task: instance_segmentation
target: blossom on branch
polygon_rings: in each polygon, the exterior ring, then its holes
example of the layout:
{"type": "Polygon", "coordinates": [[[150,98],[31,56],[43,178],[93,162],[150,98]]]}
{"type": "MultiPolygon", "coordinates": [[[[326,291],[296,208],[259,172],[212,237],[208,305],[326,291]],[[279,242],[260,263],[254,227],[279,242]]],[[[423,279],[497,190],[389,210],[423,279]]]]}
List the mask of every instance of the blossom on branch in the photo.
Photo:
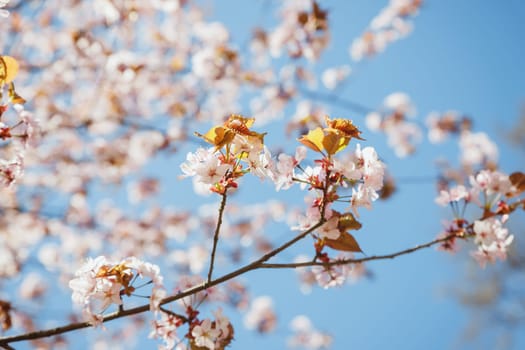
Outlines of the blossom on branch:
{"type": "Polygon", "coordinates": [[[244,322],[245,326],[249,329],[256,330],[260,333],[268,333],[274,330],[276,326],[277,318],[274,309],[273,303],[271,298],[267,296],[261,296],[253,300],[248,311],[244,317],[244,322]]]}
{"type": "Polygon", "coordinates": [[[447,238],[441,245],[441,249],[453,252],[457,250],[456,238],[465,238],[474,237],[474,242],[477,246],[477,250],[470,253],[483,269],[487,263],[494,263],[497,259],[506,260],[508,249],[514,238],[503,225],[508,219],[508,214],[514,210],[516,204],[521,204],[519,200],[514,204],[508,203],[509,199],[520,194],[520,187],[514,185],[512,181],[520,182],[521,175],[514,175],[513,180],[507,175],[498,171],[483,170],[469,177],[470,186],[458,185],[447,190],[441,190],[435,202],[443,206],[450,205],[453,211],[455,218],[438,237],[443,239],[447,238]],[[472,203],[480,208],[482,213],[480,218],[471,223],[464,217],[467,205],[472,203]]]}
{"type": "Polygon", "coordinates": [[[426,124],[428,128],[428,138],[431,143],[441,143],[450,135],[458,134],[470,130],[472,122],[467,116],[461,116],[459,112],[453,111],[447,111],[443,113],[433,112],[427,116],[426,124]]]}
{"type": "Polygon", "coordinates": [[[274,183],[277,191],[283,189],[285,190],[290,188],[293,184],[296,176],[295,172],[295,168],[300,164],[300,162],[306,158],[306,149],[303,145],[296,148],[295,156],[290,156],[283,153],[279,154],[277,162],[273,163],[269,175],[271,179],[274,183]]]}
{"type": "Polygon", "coordinates": [[[164,296],[163,278],[160,274],[160,270],[158,266],[147,262],[144,262],[134,257],[124,259],[119,262],[111,261],[102,255],[94,259],[89,258],[83,266],[75,272],[75,278],[69,281],[69,287],[73,290],[72,299],[74,303],[81,306],[86,320],[96,326],[101,325],[103,321],[103,314],[112,304],[117,305],[123,305],[123,296],[133,296],[137,287],[133,285],[139,277],[146,280],[146,284],[152,283],[150,310],[156,312],[159,310],[159,306],[160,298],[164,296]]]}
{"type": "Polygon", "coordinates": [[[304,315],[300,315],[293,318],[293,320],[289,323],[294,335],[288,338],[288,345],[293,348],[302,348],[312,350],[326,349],[331,346],[333,339],[329,334],[320,331],[315,328],[309,318],[304,315]]]}
{"type": "Polygon", "coordinates": [[[422,0],[390,0],[388,5],[376,16],[371,21],[366,31],[358,38],[354,40],[349,50],[350,55],[355,61],[359,61],[365,57],[370,57],[383,51],[391,43],[405,37],[412,32],[412,23],[409,18],[417,15],[419,8],[422,4],[422,0]]]}
{"type": "Polygon", "coordinates": [[[203,193],[215,192],[220,194],[225,193],[227,189],[238,187],[237,181],[247,173],[252,173],[261,178],[270,177],[271,155],[263,143],[264,133],[258,133],[249,129],[253,125],[254,119],[232,114],[223,124],[212,128],[205,134],[195,134],[216,147],[207,150],[199,148],[196,153],[188,153],[186,162],[180,166],[185,176],[194,176],[194,185],[197,192],[203,193]],[[199,190],[199,186],[205,190],[199,190]]]}
{"type": "Polygon", "coordinates": [[[328,12],[320,8],[316,1],[304,0],[288,0],[283,2],[281,14],[281,21],[276,29],[269,34],[267,42],[271,55],[275,57],[280,56],[284,48],[290,57],[295,58],[304,57],[310,61],[317,60],[329,42],[328,12]]]}
{"type": "Polygon", "coordinates": [[[372,131],[379,131],[385,133],[387,137],[389,146],[393,148],[397,156],[402,158],[415,152],[417,143],[419,143],[422,137],[422,132],[417,124],[408,119],[414,117],[416,109],[408,95],[404,93],[397,92],[386,96],[383,102],[383,107],[376,111],[368,113],[365,119],[366,126],[372,131]]]}
{"type": "Polygon", "coordinates": [[[461,161],[464,166],[468,167],[472,167],[480,165],[483,166],[496,164],[498,159],[498,147],[489,137],[486,133],[482,132],[472,133],[474,132],[466,131],[461,133],[459,141],[461,152],[461,161]]]}
{"type": "Polygon", "coordinates": [[[508,219],[508,215],[504,215],[501,220],[497,218],[493,217],[482,220],[475,220],[473,229],[475,233],[475,242],[478,246],[478,250],[471,253],[475,260],[479,263],[482,268],[486,267],[487,262],[494,263],[497,259],[506,260],[509,245],[513,242],[514,236],[509,234],[508,229],[503,227],[503,223],[508,219]]]}
{"type": "Polygon", "coordinates": [[[177,331],[180,326],[185,322],[174,314],[170,314],[165,312],[160,312],[160,318],[152,322],[152,329],[149,334],[149,338],[162,339],[164,342],[164,349],[169,350],[174,349],[178,344],[181,340],[178,336],[177,331]]]}
{"type": "MultiPolygon", "coordinates": [[[[313,266],[311,270],[318,285],[324,289],[330,288],[343,285],[345,282],[354,281],[358,279],[366,273],[366,270],[363,264],[359,263],[360,264],[342,264],[319,266],[313,266]]],[[[340,253],[337,257],[326,260],[326,263],[331,263],[346,259],[353,259],[353,253],[340,253]]]]}

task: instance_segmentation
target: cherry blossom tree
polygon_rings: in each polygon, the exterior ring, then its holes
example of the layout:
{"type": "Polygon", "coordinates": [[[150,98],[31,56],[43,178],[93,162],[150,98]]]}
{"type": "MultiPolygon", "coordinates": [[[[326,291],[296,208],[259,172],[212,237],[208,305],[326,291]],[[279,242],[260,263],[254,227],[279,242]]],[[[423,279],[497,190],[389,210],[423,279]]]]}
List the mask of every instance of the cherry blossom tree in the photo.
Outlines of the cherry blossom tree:
{"type": "MultiPolygon", "coordinates": [[[[376,108],[355,101],[343,89],[358,68],[413,32],[415,17],[426,8],[420,0],[390,0],[347,45],[347,56],[339,64],[327,63],[333,31],[330,6],[318,0],[261,2],[271,24],[256,23],[241,35],[228,29],[231,23],[215,21],[206,3],[186,0],[0,1],[1,51],[0,62],[0,183],[1,187],[0,280],[0,347],[13,350],[20,344],[41,349],[77,347],[75,336],[81,329],[94,328],[94,339],[86,348],[132,347],[142,337],[153,338],[160,349],[222,349],[234,346],[244,327],[266,335],[278,328],[278,310],[271,296],[259,294],[247,277],[257,270],[296,275],[298,289],[306,294],[314,288],[329,289],[364,280],[373,274],[367,262],[389,260],[432,247],[451,253],[466,249],[479,270],[505,263],[519,236],[507,224],[525,210],[525,175],[520,165],[507,169],[499,166],[499,147],[487,132],[477,129],[475,119],[457,111],[433,112],[420,121],[414,101],[407,93],[391,91],[376,108]],[[446,208],[442,232],[426,232],[427,240],[397,248],[385,246],[378,252],[363,248],[361,233],[374,218],[374,210],[381,200],[387,207],[404,184],[390,168],[384,154],[390,152],[402,162],[420,152],[419,147],[446,143],[457,145],[457,158],[439,162],[435,170],[436,193],[433,198],[417,198],[446,208]],[[57,313],[45,309],[58,300],[69,305],[57,313]],[[376,146],[371,140],[384,139],[388,147],[376,146]]],[[[326,325],[315,324],[305,312],[292,318],[287,346],[311,349],[329,348],[334,340],[326,325]]]]}

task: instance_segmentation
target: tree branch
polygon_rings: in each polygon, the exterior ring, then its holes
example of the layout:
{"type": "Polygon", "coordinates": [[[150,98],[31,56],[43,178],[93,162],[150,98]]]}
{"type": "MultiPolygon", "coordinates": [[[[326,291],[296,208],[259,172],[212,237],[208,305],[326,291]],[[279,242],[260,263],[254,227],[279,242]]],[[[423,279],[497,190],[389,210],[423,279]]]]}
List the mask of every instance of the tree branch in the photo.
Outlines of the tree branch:
{"type": "MultiPolygon", "coordinates": [[[[218,278],[213,280],[209,278],[205,283],[195,286],[177,294],[164,298],[160,303],[161,306],[194,294],[232,279],[253,270],[261,268],[267,269],[297,268],[313,266],[331,266],[349,264],[362,263],[367,261],[391,259],[417,251],[456,238],[466,238],[470,236],[452,234],[442,238],[436,239],[427,243],[393,253],[384,255],[378,255],[356,259],[344,259],[332,261],[327,263],[312,261],[308,262],[296,263],[269,264],[265,262],[299,241],[314,231],[325,223],[326,219],[322,218],[314,225],[280,246],[272,250],[253,262],[218,278]]],[[[6,349],[10,348],[8,344],[21,341],[39,339],[69,332],[80,329],[92,327],[91,323],[85,322],[79,322],[59,327],[12,336],[0,338],[0,346],[6,349]]],[[[145,312],[151,308],[148,304],[132,308],[121,310],[107,315],[103,317],[103,322],[106,322],[128,316],[145,312]]],[[[221,203],[220,212],[224,210],[226,200],[225,195],[221,203]]],[[[217,227],[220,227],[220,218],[217,227]]]]}
{"type": "Polygon", "coordinates": [[[213,246],[211,254],[210,263],[207,278],[207,283],[211,282],[214,265],[216,251],[220,229],[222,224],[222,220],[226,204],[227,194],[226,190],[221,196],[221,203],[220,203],[218,219],[214,234],[213,241],[213,246]]]}
{"type": "Polygon", "coordinates": [[[384,255],[377,255],[356,259],[343,259],[327,262],[311,261],[296,263],[283,263],[273,264],[265,263],[261,264],[260,268],[270,269],[271,268],[275,269],[290,268],[298,268],[314,266],[324,266],[326,267],[331,266],[361,263],[374,260],[380,260],[391,259],[417,251],[455,238],[465,238],[465,236],[460,236],[456,234],[452,234],[445,237],[434,240],[430,242],[407,249],[393,253],[384,255]]]}
{"type": "MultiPolygon", "coordinates": [[[[267,253],[258,259],[249,264],[211,281],[195,286],[177,294],[165,298],[159,303],[162,305],[175,301],[194,294],[234,278],[250,271],[258,268],[265,262],[305,237],[314,231],[324,223],[323,219],[316,224],[275,249],[267,253]]],[[[57,335],[80,329],[92,327],[91,323],[85,322],[78,322],[63,326],[12,336],[0,338],[0,346],[8,349],[9,343],[43,338],[57,335]]],[[[145,312],[150,309],[149,304],[140,306],[129,309],[126,309],[109,314],[103,317],[103,322],[106,322],[128,316],[145,312]]]]}
{"type": "Polygon", "coordinates": [[[323,101],[334,105],[338,105],[343,108],[350,110],[357,113],[365,115],[375,110],[359,103],[348,100],[343,98],[338,95],[334,94],[325,94],[315,91],[307,89],[300,89],[299,92],[306,97],[315,100],[323,101]]]}

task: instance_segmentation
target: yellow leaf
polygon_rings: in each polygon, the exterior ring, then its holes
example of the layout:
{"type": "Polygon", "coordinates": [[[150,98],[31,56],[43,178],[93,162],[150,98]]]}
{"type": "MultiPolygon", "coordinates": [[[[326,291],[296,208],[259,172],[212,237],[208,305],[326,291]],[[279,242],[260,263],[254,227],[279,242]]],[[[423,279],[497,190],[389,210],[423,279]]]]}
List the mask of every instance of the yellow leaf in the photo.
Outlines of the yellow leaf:
{"type": "Polygon", "coordinates": [[[352,138],[356,138],[361,140],[365,140],[360,137],[361,131],[353,124],[352,120],[344,119],[331,119],[326,115],[325,120],[328,128],[337,130],[342,133],[342,135],[348,139],[347,142],[352,138]]]}
{"type": "Polygon", "coordinates": [[[332,155],[338,152],[343,149],[347,146],[349,140],[343,136],[338,132],[330,129],[324,129],[325,133],[322,143],[324,147],[328,154],[332,155]]]}
{"type": "Polygon", "coordinates": [[[333,249],[341,251],[354,252],[362,252],[361,248],[355,239],[351,234],[345,232],[340,235],[336,240],[325,238],[325,245],[333,249]]]}
{"type": "Polygon", "coordinates": [[[235,133],[246,137],[252,142],[260,142],[262,145],[264,142],[264,137],[267,133],[260,133],[253,131],[249,129],[253,124],[256,118],[247,118],[240,115],[235,114],[231,114],[227,121],[223,125],[228,129],[235,133]]]}
{"type": "Polygon", "coordinates": [[[323,144],[324,134],[324,130],[319,127],[317,128],[309,131],[307,135],[304,135],[300,138],[297,140],[300,142],[304,145],[313,150],[317,152],[321,152],[324,148],[323,144]]]}
{"type": "Polygon", "coordinates": [[[203,139],[209,143],[215,145],[217,149],[221,148],[227,144],[231,143],[235,136],[234,132],[222,126],[217,126],[219,127],[214,127],[210,129],[207,133],[203,135],[196,132],[195,134],[203,139]]]}
{"type": "Polygon", "coordinates": [[[14,79],[18,73],[19,68],[19,64],[13,57],[9,56],[0,56],[0,83],[9,83],[14,80],[14,79]]]}
{"type": "Polygon", "coordinates": [[[10,99],[13,104],[23,104],[27,101],[24,98],[17,94],[15,90],[14,83],[10,82],[8,91],[10,99]]]}

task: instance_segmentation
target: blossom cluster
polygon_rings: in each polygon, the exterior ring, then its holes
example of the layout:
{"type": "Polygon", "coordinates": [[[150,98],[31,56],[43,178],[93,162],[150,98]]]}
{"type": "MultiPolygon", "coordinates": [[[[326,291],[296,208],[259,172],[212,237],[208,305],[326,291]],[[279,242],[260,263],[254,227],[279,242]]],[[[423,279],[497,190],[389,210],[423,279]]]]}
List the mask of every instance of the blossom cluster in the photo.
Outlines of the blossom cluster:
{"type": "Polygon", "coordinates": [[[244,321],[245,326],[249,329],[256,329],[260,333],[266,333],[270,332],[275,329],[276,325],[277,319],[272,300],[269,296],[259,296],[253,300],[247,313],[245,314],[244,321]]]}
{"type": "Polygon", "coordinates": [[[194,153],[188,153],[186,160],[181,166],[184,176],[193,176],[195,192],[203,194],[213,192],[224,194],[227,190],[238,186],[238,180],[247,173],[251,173],[262,178],[266,177],[270,160],[270,154],[263,142],[264,135],[253,131],[249,129],[254,122],[254,118],[246,118],[239,115],[231,115],[223,125],[212,128],[204,135],[199,135],[215,147],[207,149],[200,148],[194,153]]]}
{"type": "Polygon", "coordinates": [[[181,315],[165,310],[161,312],[160,319],[154,321],[152,330],[149,337],[162,339],[165,343],[158,348],[168,350],[175,349],[180,350],[188,348],[183,343],[177,332],[182,325],[188,323],[189,325],[189,330],[185,337],[189,340],[189,349],[198,349],[221,350],[228,346],[233,339],[234,331],[229,319],[223,314],[221,309],[214,311],[214,319],[207,318],[203,319],[198,318],[199,312],[189,307],[185,310],[187,316],[181,315]]]}
{"type": "Polygon", "coordinates": [[[497,163],[499,154],[497,145],[492,141],[486,133],[472,131],[472,120],[456,111],[449,111],[442,113],[433,112],[428,115],[426,122],[428,129],[428,137],[430,142],[435,143],[443,142],[450,135],[459,135],[460,160],[462,167],[469,171],[479,167],[484,168],[493,168],[497,163]]]}
{"type": "Polygon", "coordinates": [[[304,57],[310,60],[314,60],[318,58],[323,50],[327,45],[329,41],[329,37],[327,12],[319,7],[316,1],[304,0],[285,1],[281,12],[282,20],[278,27],[275,29],[267,39],[267,44],[271,54],[278,57],[283,49],[287,50],[288,55],[294,58],[304,57]]]}
{"type": "Polygon", "coordinates": [[[427,116],[426,123],[428,130],[428,138],[431,143],[440,143],[446,140],[451,135],[458,134],[471,129],[472,123],[471,119],[466,116],[461,115],[459,112],[451,110],[443,113],[432,112],[427,116]]]}
{"type": "MultiPolygon", "coordinates": [[[[292,229],[306,231],[322,223],[314,232],[316,259],[324,263],[329,263],[333,260],[323,251],[324,247],[347,252],[362,252],[354,236],[347,231],[360,229],[361,225],[355,218],[359,216],[358,208],[363,207],[371,209],[372,202],[379,198],[378,192],[382,189],[386,166],[380,161],[374,147],[363,148],[358,144],[353,152],[345,152],[341,155],[335,155],[346,148],[352,138],[362,139],[359,130],[350,120],[325,118],[326,127],[316,127],[298,140],[308,148],[322,155],[322,159],[316,159],[313,166],[301,166],[300,162],[306,158],[306,147],[298,147],[294,156],[281,154],[271,168],[272,180],[275,184],[277,190],[290,188],[294,183],[299,183],[302,189],[307,189],[310,194],[306,197],[307,211],[297,217],[297,224],[292,229]],[[349,204],[345,212],[340,212],[332,208],[336,202],[345,202],[349,204]],[[344,191],[351,191],[347,196],[344,191]]],[[[327,268],[312,268],[313,274],[318,283],[325,288],[339,285],[350,275],[351,267],[336,266],[327,268]]]]}
{"type": "Polygon", "coordinates": [[[504,215],[500,218],[502,219],[493,217],[482,220],[476,220],[474,223],[473,230],[475,234],[475,242],[479,248],[476,251],[472,252],[472,255],[482,268],[489,262],[494,263],[497,259],[504,260],[507,258],[507,251],[514,238],[503,225],[508,219],[508,215],[504,215]]]}
{"type": "Polygon", "coordinates": [[[31,113],[24,109],[25,100],[16,93],[13,81],[18,73],[19,65],[16,59],[10,56],[0,56],[0,142],[3,147],[0,156],[0,184],[6,187],[10,187],[22,176],[24,167],[24,158],[26,147],[35,145],[39,128],[38,122],[31,113]],[[15,113],[6,113],[11,107],[15,113]]]}
{"type": "Polygon", "coordinates": [[[324,349],[330,348],[333,338],[328,334],[316,329],[310,319],[304,315],[297,315],[290,323],[290,327],[294,333],[288,340],[288,345],[293,348],[302,348],[311,350],[324,349]]]}
{"type": "MultiPolygon", "coordinates": [[[[350,260],[354,258],[353,254],[349,252],[342,252],[335,257],[325,258],[323,264],[308,268],[302,267],[296,269],[300,285],[300,289],[303,294],[310,294],[314,286],[319,286],[324,289],[339,287],[347,283],[354,283],[363,277],[367,276],[368,272],[363,263],[354,263],[350,264],[340,263],[343,261],[350,260]]],[[[306,263],[312,260],[307,255],[301,254],[294,259],[294,263],[306,263]]]]}
{"type": "Polygon", "coordinates": [[[497,171],[483,170],[475,175],[470,176],[468,186],[462,185],[453,186],[447,190],[441,190],[439,195],[436,199],[437,204],[451,207],[455,218],[453,222],[447,226],[447,230],[439,235],[443,238],[452,237],[443,243],[442,249],[453,251],[457,250],[455,237],[465,238],[472,237],[478,249],[470,253],[483,268],[488,263],[494,263],[497,259],[506,260],[509,247],[514,238],[504,226],[511,212],[515,209],[517,204],[522,203],[516,199],[512,205],[511,200],[524,191],[515,186],[508,175],[497,171]],[[482,209],[482,216],[477,220],[470,222],[464,217],[466,208],[470,203],[482,209]]]}
{"type": "Polygon", "coordinates": [[[389,4],[372,20],[367,30],[359,38],[355,39],[350,48],[350,55],[356,62],[364,58],[362,57],[372,56],[384,50],[391,43],[405,37],[412,32],[412,24],[409,18],[416,15],[422,3],[422,0],[390,0],[389,4]]]}
{"type": "Polygon", "coordinates": [[[402,157],[412,154],[415,150],[415,145],[422,139],[422,133],[419,126],[414,122],[409,120],[415,116],[416,111],[415,107],[408,94],[397,92],[386,96],[383,102],[383,107],[376,111],[368,113],[365,120],[366,126],[372,131],[385,133],[389,146],[393,148],[397,156],[402,157]]]}
{"type": "Polygon", "coordinates": [[[315,161],[315,166],[301,167],[300,162],[306,158],[306,147],[298,147],[295,156],[280,154],[275,162],[262,142],[263,135],[249,129],[255,120],[232,114],[223,125],[212,128],[206,135],[198,135],[216,147],[208,149],[201,149],[187,155],[187,161],[180,166],[185,176],[193,176],[196,192],[215,192],[223,194],[229,188],[237,188],[237,179],[249,172],[261,178],[270,178],[277,190],[290,188],[294,183],[300,183],[302,188],[318,194],[309,201],[309,208],[305,216],[299,219],[298,230],[307,230],[322,219],[327,221],[318,231],[320,238],[338,239],[340,234],[349,228],[341,222],[345,216],[330,209],[330,204],[337,200],[348,202],[353,213],[358,216],[358,207],[371,208],[371,203],[379,197],[377,192],[382,188],[385,167],[372,147],[361,148],[358,144],[355,151],[342,157],[335,157],[336,153],[346,148],[352,138],[361,139],[360,132],[350,120],[326,118],[327,127],[313,129],[298,140],[305,146],[321,154],[322,158],[315,161]],[[340,188],[351,189],[351,194],[347,197],[341,197],[336,193],[340,188]]]}
{"type": "Polygon", "coordinates": [[[138,288],[151,283],[150,310],[155,312],[159,311],[160,301],[165,295],[162,277],[158,266],[138,259],[134,257],[129,257],[118,262],[109,260],[104,256],[99,256],[94,259],[89,258],[81,268],[75,272],[75,278],[69,282],[69,287],[73,290],[72,299],[74,303],[80,305],[86,320],[95,326],[101,325],[103,321],[103,313],[112,305],[123,306],[123,296],[132,296],[138,288]],[[145,281],[142,285],[136,286],[138,277],[145,281]]]}
{"type": "MultiPolygon", "coordinates": [[[[330,162],[319,162],[314,166],[307,166],[297,171],[293,170],[298,166],[302,147],[297,150],[296,156],[290,160],[289,156],[280,155],[277,165],[278,172],[275,181],[277,189],[282,188],[281,184],[287,185],[283,188],[288,188],[290,184],[297,182],[304,188],[319,194],[328,182],[327,192],[332,193],[336,196],[330,199],[325,208],[324,217],[327,221],[318,231],[321,237],[335,239],[339,238],[339,228],[341,214],[331,209],[331,205],[335,200],[349,203],[349,208],[355,215],[359,217],[358,208],[363,207],[371,209],[372,203],[379,198],[378,191],[382,189],[385,170],[385,165],[380,161],[376,152],[372,146],[361,149],[359,143],[354,151],[341,157],[333,157],[330,162]],[[350,194],[346,196],[335,195],[335,192],[340,188],[344,190],[351,190],[350,194]]],[[[320,208],[321,203],[318,196],[314,197],[307,197],[308,208],[306,213],[299,218],[299,223],[295,228],[299,230],[306,230],[318,222],[322,215],[320,208]]]]}
{"type": "MultiPolygon", "coordinates": [[[[214,286],[178,300],[178,305],[183,309],[183,313],[177,313],[166,308],[161,308],[156,320],[152,322],[152,329],[149,335],[149,338],[162,339],[164,343],[161,349],[176,349],[180,350],[190,348],[217,350],[222,350],[230,344],[234,336],[234,329],[229,320],[223,313],[221,308],[217,309],[213,312],[213,318],[200,318],[200,312],[196,309],[205,302],[224,300],[223,296],[214,286]],[[185,334],[180,330],[182,325],[187,325],[188,329],[185,334]],[[182,338],[186,338],[189,346],[184,345],[182,338]]],[[[199,285],[205,282],[197,275],[189,276],[184,275],[179,278],[175,292],[180,293],[199,285]]]]}
{"type": "MultiPolygon", "coordinates": [[[[263,179],[268,178],[273,182],[277,191],[289,189],[295,184],[308,191],[306,212],[295,217],[297,222],[291,229],[303,231],[312,230],[312,235],[316,241],[315,246],[316,258],[323,262],[330,262],[330,257],[322,250],[327,246],[336,250],[350,252],[362,252],[355,238],[347,231],[360,229],[361,225],[356,219],[359,215],[358,209],[362,207],[371,209],[373,201],[379,198],[379,192],[382,188],[385,171],[385,166],[380,160],[374,148],[357,145],[354,151],[344,152],[353,138],[362,140],[360,131],[350,120],[325,118],[325,127],[319,126],[310,130],[298,140],[305,146],[299,146],[293,156],[282,153],[274,160],[262,142],[264,135],[249,129],[255,120],[232,114],[223,124],[212,128],[205,135],[197,134],[215,147],[207,149],[201,149],[187,155],[186,162],[180,166],[185,176],[192,176],[196,190],[200,188],[200,192],[225,194],[227,190],[236,188],[238,179],[250,172],[263,179]],[[321,156],[311,165],[300,165],[307,158],[307,147],[321,156]],[[339,212],[332,206],[337,202],[349,203],[344,212],[339,212]]],[[[340,283],[328,283],[319,271],[319,283],[324,286],[332,286],[340,283]]],[[[345,279],[346,273],[338,273],[345,279]]]]}
{"type": "Polygon", "coordinates": [[[220,309],[214,313],[214,320],[207,319],[194,323],[191,327],[191,332],[190,341],[197,346],[213,350],[223,349],[230,344],[233,339],[233,328],[228,318],[223,315],[220,309]]]}

